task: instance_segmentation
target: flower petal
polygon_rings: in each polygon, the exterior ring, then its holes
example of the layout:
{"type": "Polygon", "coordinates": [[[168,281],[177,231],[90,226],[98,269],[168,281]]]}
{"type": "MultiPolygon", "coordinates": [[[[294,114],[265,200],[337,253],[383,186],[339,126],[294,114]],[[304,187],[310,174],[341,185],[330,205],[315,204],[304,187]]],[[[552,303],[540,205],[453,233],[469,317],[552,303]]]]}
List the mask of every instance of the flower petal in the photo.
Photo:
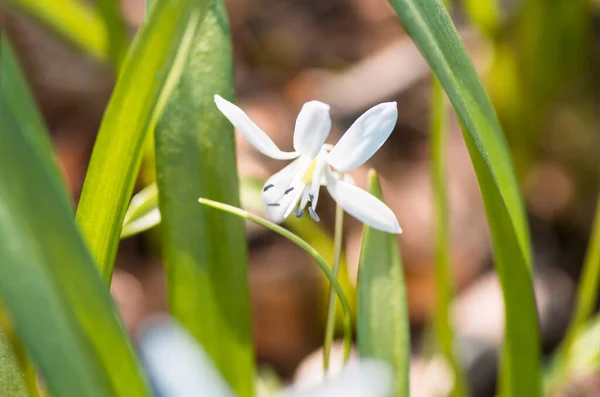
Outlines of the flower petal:
{"type": "Polygon", "coordinates": [[[329,169],[326,173],[327,183],[327,189],[336,202],[348,213],[362,222],[376,229],[391,233],[398,234],[402,232],[396,217],[391,209],[381,201],[366,191],[344,181],[338,180],[329,169]]]}
{"type": "Polygon", "coordinates": [[[287,152],[281,151],[273,141],[269,138],[267,134],[254,123],[250,119],[242,109],[218,95],[214,95],[214,100],[217,107],[221,112],[233,125],[241,135],[261,153],[272,158],[280,160],[286,160],[293,159],[299,156],[298,152],[287,152]]]}
{"type": "Polygon", "coordinates": [[[311,101],[304,104],[298,115],[295,127],[293,141],[295,150],[305,156],[312,158],[317,156],[330,132],[331,126],[331,120],[329,112],[330,106],[324,103],[317,101],[311,101]]]}
{"type": "Polygon", "coordinates": [[[262,197],[265,204],[265,211],[268,219],[276,223],[282,222],[289,214],[293,209],[294,205],[298,202],[303,192],[305,184],[300,180],[310,165],[311,159],[302,156],[275,174],[268,179],[263,188],[262,197]]]}
{"type": "Polygon", "coordinates": [[[307,390],[289,389],[278,395],[278,397],[362,397],[366,396],[375,397],[388,397],[393,393],[394,387],[394,375],[392,367],[387,363],[383,361],[370,359],[364,359],[358,362],[350,362],[340,373],[328,378],[321,384],[307,390]]]}
{"type": "Polygon", "coordinates": [[[173,320],[156,318],[144,324],[139,346],[141,355],[156,395],[167,397],[189,397],[198,396],[199,391],[204,395],[218,397],[234,397],[234,393],[218,371],[205,351],[185,329],[173,320]]]}
{"type": "Polygon", "coordinates": [[[383,144],[392,132],[397,120],[397,106],[396,102],[388,102],[374,106],[356,120],[330,152],[328,157],[328,161],[333,167],[342,172],[346,172],[354,169],[365,163],[383,144]]]}

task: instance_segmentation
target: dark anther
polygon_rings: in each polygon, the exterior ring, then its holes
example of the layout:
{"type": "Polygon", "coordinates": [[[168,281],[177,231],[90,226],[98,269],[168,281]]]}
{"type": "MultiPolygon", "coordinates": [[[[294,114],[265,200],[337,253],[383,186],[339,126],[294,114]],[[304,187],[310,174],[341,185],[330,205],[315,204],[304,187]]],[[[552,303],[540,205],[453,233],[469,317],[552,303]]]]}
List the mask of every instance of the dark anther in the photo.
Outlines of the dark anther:
{"type": "Polygon", "coordinates": [[[291,187],[287,189],[284,193],[284,195],[285,195],[293,191],[294,189],[294,187],[291,187]]]}
{"type": "Polygon", "coordinates": [[[269,203],[265,205],[272,207],[277,207],[281,205],[278,203],[269,203]]]}
{"type": "Polygon", "coordinates": [[[310,215],[316,222],[320,222],[320,218],[319,217],[316,213],[312,206],[309,206],[308,208],[310,215]]]}
{"type": "Polygon", "coordinates": [[[310,201],[313,202],[314,200],[314,195],[313,194],[309,194],[310,201]]]}
{"type": "Polygon", "coordinates": [[[297,218],[301,218],[304,214],[304,209],[294,209],[294,213],[297,218]]]}
{"type": "Polygon", "coordinates": [[[271,188],[275,186],[272,184],[270,184],[268,185],[263,188],[263,192],[265,192],[271,188]]]}

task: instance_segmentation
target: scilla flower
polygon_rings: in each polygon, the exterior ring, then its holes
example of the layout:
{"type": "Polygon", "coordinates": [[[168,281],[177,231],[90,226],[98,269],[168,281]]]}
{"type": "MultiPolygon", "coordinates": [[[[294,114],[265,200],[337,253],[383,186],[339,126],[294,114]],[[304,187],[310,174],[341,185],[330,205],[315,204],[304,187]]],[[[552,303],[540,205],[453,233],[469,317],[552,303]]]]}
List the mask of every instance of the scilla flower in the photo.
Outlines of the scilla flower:
{"type": "Polygon", "coordinates": [[[335,146],[325,144],[331,128],[329,105],[318,101],[311,101],[304,104],[296,120],[293,141],[295,152],[282,152],[265,132],[252,122],[242,109],[218,95],[213,98],[218,108],[244,137],[261,153],[274,159],[294,161],[269,178],[264,186],[262,195],[266,206],[267,217],[278,224],[294,212],[299,218],[303,215],[306,207],[312,219],[319,220],[316,210],[321,185],[325,185],[333,198],[346,212],[371,227],[391,233],[401,233],[401,229],[393,212],[382,202],[367,192],[340,178],[338,172],[345,173],[353,170],[366,162],[385,142],[394,128],[397,118],[396,102],[382,103],[371,108],[356,120],[335,146]]]}

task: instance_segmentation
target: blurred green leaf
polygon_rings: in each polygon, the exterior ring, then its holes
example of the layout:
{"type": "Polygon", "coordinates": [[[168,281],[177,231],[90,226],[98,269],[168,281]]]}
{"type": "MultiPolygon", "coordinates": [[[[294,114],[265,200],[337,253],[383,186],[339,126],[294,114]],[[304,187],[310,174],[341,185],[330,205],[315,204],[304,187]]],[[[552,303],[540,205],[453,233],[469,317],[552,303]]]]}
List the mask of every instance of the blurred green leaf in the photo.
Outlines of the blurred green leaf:
{"type": "Polygon", "coordinates": [[[77,0],[0,0],[0,5],[4,2],[11,6],[24,12],[42,23],[64,38],[73,45],[101,61],[109,61],[110,57],[109,31],[102,18],[94,9],[83,4],[77,0]]]}
{"type": "Polygon", "coordinates": [[[85,181],[77,214],[77,218],[100,268],[106,279],[111,278],[122,225],[128,203],[140,165],[145,139],[179,77],[196,31],[206,11],[206,1],[190,0],[155,0],[152,5],[145,21],[134,41],[123,66],[103,120],[94,148],[85,181]]]}
{"type": "Polygon", "coordinates": [[[502,285],[505,307],[506,329],[500,392],[506,397],[540,396],[540,341],[537,315],[533,291],[531,253],[528,228],[521,197],[504,136],[494,111],[446,9],[440,0],[390,0],[408,32],[416,43],[444,88],[463,127],[463,134],[475,169],[486,208],[492,239],[495,264],[502,285]]]}
{"type": "Polygon", "coordinates": [[[121,0],[95,0],[96,5],[103,19],[108,33],[109,49],[109,56],[116,70],[119,70],[121,65],[125,58],[128,49],[129,43],[127,32],[127,27],[121,11],[121,0]]]}
{"type": "Polygon", "coordinates": [[[51,145],[8,42],[3,39],[0,60],[0,117],[2,124],[0,131],[0,259],[0,299],[13,326],[44,378],[46,384],[54,395],[79,397],[84,396],[146,396],[145,384],[140,377],[138,365],[123,329],[117,318],[109,293],[77,228],[70,203],[53,157],[51,145]]]}
{"type": "Polygon", "coordinates": [[[443,90],[437,79],[433,78],[432,82],[431,119],[430,123],[431,143],[430,143],[432,182],[434,197],[435,234],[435,283],[436,307],[433,321],[440,350],[453,372],[454,382],[453,397],[468,396],[468,391],[464,374],[456,355],[454,330],[453,332],[450,309],[454,292],[451,262],[451,245],[449,231],[449,220],[446,183],[447,177],[447,158],[446,154],[447,146],[447,109],[443,90]]]}
{"type": "Polygon", "coordinates": [[[238,181],[233,130],[231,124],[223,117],[214,104],[213,97],[216,93],[231,98],[233,94],[230,35],[223,1],[210,1],[208,13],[194,37],[192,47],[180,79],[155,129],[156,163],[162,234],[171,312],[200,342],[239,396],[253,396],[254,358],[252,342],[245,231],[242,219],[205,208],[197,203],[199,196],[239,206],[238,181]]]}
{"type": "MultiPolygon", "coordinates": [[[[395,397],[409,397],[410,342],[410,332],[403,269],[396,235],[380,231],[365,225],[363,235],[360,258],[357,291],[358,296],[357,331],[358,350],[361,357],[383,359],[393,366],[396,377],[395,397]]],[[[377,175],[372,169],[369,174],[369,192],[382,201],[383,199],[377,175]]]]}

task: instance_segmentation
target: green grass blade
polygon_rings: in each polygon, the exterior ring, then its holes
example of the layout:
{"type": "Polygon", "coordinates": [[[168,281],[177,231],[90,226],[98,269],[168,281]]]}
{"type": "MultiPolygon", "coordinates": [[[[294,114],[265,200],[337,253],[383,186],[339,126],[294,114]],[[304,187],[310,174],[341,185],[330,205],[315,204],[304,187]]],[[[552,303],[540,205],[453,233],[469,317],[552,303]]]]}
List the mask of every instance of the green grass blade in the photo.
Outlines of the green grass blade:
{"type": "Polygon", "coordinates": [[[197,197],[205,197],[239,207],[239,194],[233,129],[214,104],[213,97],[216,93],[232,98],[233,90],[230,34],[224,6],[221,1],[211,1],[208,12],[193,40],[192,48],[180,80],[155,128],[156,162],[162,237],[171,311],[199,341],[238,395],[244,397],[254,395],[254,356],[252,343],[246,244],[243,220],[198,205],[197,197]]]}
{"type": "Polygon", "coordinates": [[[125,333],[117,318],[108,290],[97,269],[73,218],[72,208],[52,156],[51,145],[8,43],[3,41],[0,59],[0,117],[2,124],[0,131],[0,259],[0,299],[10,321],[42,375],[50,391],[56,396],[146,396],[145,386],[139,374],[139,368],[125,333]]]}
{"type": "MultiPolygon", "coordinates": [[[[363,235],[360,258],[357,290],[358,300],[357,323],[357,334],[358,350],[361,357],[382,359],[391,364],[395,371],[396,387],[394,397],[409,397],[410,342],[410,332],[403,269],[396,235],[380,231],[365,225],[363,235]]],[[[383,201],[382,194],[377,175],[373,170],[369,173],[369,192],[383,201]]]]}
{"type": "Polygon", "coordinates": [[[465,396],[469,394],[463,372],[455,353],[455,339],[452,326],[450,310],[453,294],[449,226],[446,183],[447,175],[446,171],[447,167],[446,145],[447,139],[446,107],[444,103],[444,91],[435,77],[432,82],[431,124],[431,153],[432,181],[434,197],[435,231],[435,261],[436,313],[433,321],[440,350],[452,370],[454,377],[454,384],[453,397],[465,396]]]}
{"type": "Polygon", "coordinates": [[[15,333],[14,329],[6,317],[3,309],[0,309],[0,395],[19,397],[38,397],[39,395],[35,370],[29,359],[21,342],[15,333]]]}
{"type": "Polygon", "coordinates": [[[128,49],[129,43],[125,21],[121,12],[121,0],[96,0],[96,5],[104,21],[108,33],[109,51],[110,59],[115,67],[115,70],[119,70],[122,63],[125,58],[128,49]]]}
{"type": "Polygon", "coordinates": [[[180,74],[182,60],[186,59],[194,34],[206,10],[202,2],[194,0],[155,0],[143,25],[140,29],[120,73],[116,86],[103,119],[87,173],[77,214],[77,219],[81,226],[94,256],[106,280],[111,278],[123,220],[139,168],[147,134],[153,127],[155,119],[180,74]]]}
{"type": "Polygon", "coordinates": [[[530,240],[522,199],[504,136],[494,111],[446,9],[440,0],[390,0],[392,5],[444,88],[462,124],[464,137],[475,169],[486,208],[492,239],[495,264],[501,283],[504,295],[506,328],[501,377],[502,382],[501,391],[505,397],[540,396],[540,344],[539,329],[532,282],[532,270],[530,240]]]}
{"type": "Polygon", "coordinates": [[[101,17],[93,8],[85,6],[81,1],[73,0],[0,0],[0,6],[4,1],[9,5],[26,13],[44,24],[73,45],[101,61],[109,62],[110,58],[109,51],[108,30],[101,17]]]}

